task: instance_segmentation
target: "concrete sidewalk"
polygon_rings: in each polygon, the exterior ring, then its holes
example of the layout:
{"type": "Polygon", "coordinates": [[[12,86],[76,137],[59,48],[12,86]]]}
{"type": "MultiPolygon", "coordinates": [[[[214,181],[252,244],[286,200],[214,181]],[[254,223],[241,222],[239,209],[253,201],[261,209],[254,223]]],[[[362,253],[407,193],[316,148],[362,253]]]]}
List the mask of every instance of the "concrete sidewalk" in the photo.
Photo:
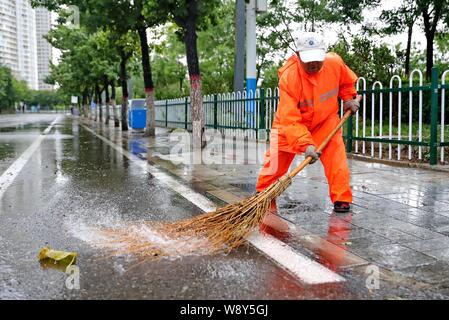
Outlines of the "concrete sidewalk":
{"type": "MultiPolygon", "coordinates": [[[[366,275],[368,266],[380,267],[381,279],[393,285],[426,288],[445,297],[449,297],[449,174],[418,169],[392,167],[388,165],[349,160],[354,194],[354,207],[352,213],[343,215],[334,213],[328,194],[328,187],[321,163],[310,166],[295,179],[293,184],[278,201],[280,219],[274,221],[266,231],[276,236],[297,250],[306,254],[330,269],[346,275],[366,275]]],[[[158,128],[156,138],[146,138],[136,133],[124,133],[120,138],[129,151],[165,170],[197,191],[222,204],[236,201],[254,193],[256,181],[261,163],[243,164],[179,164],[171,161],[170,154],[181,146],[179,141],[171,141],[169,129],[158,128]]],[[[227,141],[253,154],[254,159],[262,159],[266,146],[249,141],[245,144],[231,140],[227,141]]],[[[101,127],[102,132],[112,139],[117,139],[116,129],[101,127]]],[[[229,154],[224,157],[231,162],[237,156],[229,154]]],[[[293,165],[297,165],[302,159],[298,156],[293,165]]],[[[188,156],[189,152],[185,151],[177,155],[188,156]]],[[[98,124],[88,122],[95,128],[98,124]]]]}

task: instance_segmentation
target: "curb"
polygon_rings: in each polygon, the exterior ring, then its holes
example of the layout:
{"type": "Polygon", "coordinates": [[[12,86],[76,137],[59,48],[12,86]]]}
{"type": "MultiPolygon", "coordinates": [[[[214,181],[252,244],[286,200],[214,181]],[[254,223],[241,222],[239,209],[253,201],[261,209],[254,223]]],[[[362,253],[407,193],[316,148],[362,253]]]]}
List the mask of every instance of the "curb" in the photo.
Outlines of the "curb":
{"type": "Polygon", "coordinates": [[[432,171],[449,173],[449,166],[437,165],[432,166],[428,164],[422,163],[414,163],[406,161],[391,160],[383,159],[371,158],[371,157],[354,154],[347,154],[349,160],[350,159],[357,160],[365,162],[376,163],[393,166],[398,167],[409,168],[422,169],[432,171]]]}

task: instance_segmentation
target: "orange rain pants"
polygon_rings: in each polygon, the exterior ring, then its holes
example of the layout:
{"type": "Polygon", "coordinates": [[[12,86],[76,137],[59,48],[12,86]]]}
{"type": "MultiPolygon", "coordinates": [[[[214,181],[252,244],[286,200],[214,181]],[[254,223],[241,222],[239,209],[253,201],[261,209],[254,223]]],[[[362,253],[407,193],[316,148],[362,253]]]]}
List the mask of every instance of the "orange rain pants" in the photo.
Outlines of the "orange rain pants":
{"type": "MultiPolygon", "coordinates": [[[[355,83],[358,77],[346,65],[336,53],[328,53],[321,69],[317,74],[309,75],[304,71],[296,54],[289,58],[286,63],[279,71],[279,80],[280,100],[272,128],[270,147],[265,156],[264,165],[260,173],[256,189],[261,192],[274,183],[281,177],[286,174],[296,154],[303,153],[309,145],[319,146],[327,136],[339,123],[339,110],[338,97],[345,101],[356,97],[355,83]]],[[[352,203],[352,194],[350,186],[350,178],[344,142],[340,131],[331,140],[328,145],[323,151],[320,159],[323,165],[328,182],[332,202],[340,201],[352,203]]]]}

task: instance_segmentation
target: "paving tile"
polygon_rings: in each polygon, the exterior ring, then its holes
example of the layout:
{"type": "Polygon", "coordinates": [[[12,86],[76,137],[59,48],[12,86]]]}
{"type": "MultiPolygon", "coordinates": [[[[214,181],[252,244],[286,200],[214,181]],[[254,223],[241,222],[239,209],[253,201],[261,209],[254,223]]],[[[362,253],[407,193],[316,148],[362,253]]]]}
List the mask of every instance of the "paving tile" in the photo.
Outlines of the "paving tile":
{"type": "Polygon", "coordinates": [[[346,250],[344,246],[339,246],[312,234],[310,235],[305,235],[298,237],[294,237],[288,241],[288,244],[294,248],[297,247],[307,249],[314,254],[315,258],[321,262],[334,270],[354,267],[368,264],[368,262],[360,257],[346,250]]]}
{"type": "Polygon", "coordinates": [[[234,194],[228,191],[224,190],[210,190],[205,193],[211,194],[211,195],[227,203],[233,203],[242,200],[242,197],[234,194]]]}
{"type": "Polygon", "coordinates": [[[402,245],[420,252],[442,249],[449,249],[449,237],[442,236],[441,238],[427,240],[423,240],[412,242],[403,243],[402,245]]]}
{"type": "Polygon", "coordinates": [[[403,222],[399,222],[397,223],[392,225],[392,229],[407,233],[414,236],[425,240],[439,238],[441,237],[441,234],[428,229],[424,228],[408,223],[403,222]]]}
{"type": "Polygon", "coordinates": [[[440,260],[444,261],[449,262],[449,248],[445,249],[441,249],[428,251],[424,252],[428,255],[440,260]]]}
{"type": "Polygon", "coordinates": [[[367,229],[362,228],[354,226],[353,225],[349,233],[345,231],[339,231],[333,232],[333,234],[340,237],[341,238],[349,239],[349,240],[362,238],[366,238],[372,236],[377,236],[379,235],[367,229]]]}
{"type": "Polygon", "coordinates": [[[397,270],[411,267],[415,267],[433,263],[436,259],[422,253],[416,251],[397,244],[387,244],[383,245],[374,245],[367,248],[357,249],[349,248],[350,251],[363,258],[370,261],[375,264],[393,270],[397,270]]]}
{"type": "Polygon", "coordinates": [[[395,243],[399,243],[406,242],[422,240],[421,238],[415,236],[408,233],[403,232],[399,230],[388,228],[388,224],[386,227],[381,227],[378,225],[372,227],[368,226],[366,228],[383,237],[395,243]]]}
{"type": "Polygon", "coordinates": [[[384,210],[403,209],[408,207],[407,205],[394,201],[390,199],[383,198],[379,196],[371,195],[366,193],[360,192],[354,192],[354,202],[365,208],[375,210],[384,210]]]}
{"type": "Polygon", "coordinates": [[[426,196],[418,195],[408,192],[406,193],[395,194],[383,195],[379,196],[386,199],[387,199],[413,207],[420,208],[426,208],[427,210],[431,210],[431,208],[439,208],[437,207],[443,208],[447,206],[448,204],[444,202],[441,202],[426,196]]]}
{"type": "Polygon", "coordinates": [[[315,224],[309,225],[303,224],[305,225],[298,225],[302,228],[306,230],[310,233],[318,235],[324,237],[326,237],[328,233],[329,227],[327,223],[325,224],[315,224]]]}
{"type": "Polygon", "coordinates": [[[439,284],[443,282],[447,282],[449,273],[449,263],[442,261],[437,261],[428,265],[415,267],[411,267],[400,270],[400,274],[415,279],[415,280],[431,284],[439,284]]]}
{"type": "Polygon", "coordinates": [[[353,250],[366,248],[374,245],[378,245],[391,244],[393,241],[382,236],[374,233],[371,234],[364,237],[356,238],[352,239],[348,239],[346,243],[347,250],[349,250],[353,249],[353,250]]]}
{"type": "Polygon", "coordinates": [[[400,220],[423,228],[428,229],[434,232],[441,232],[449,229],[449,218],[439,214],[428,212],[422,211],[421,215],[407,214],[402,216],[400,220]]]}
{"type": "Polygon", "coordinates": [[[440,215],[442,215],[446,217],[449,217],[449,211],[442,210],[438,210],[437,213],[440,215]]]}
{"type": "Polygon", "coordinates": [[[289,210],[285,210],[281,207],[279,210],[280,215],[285,218],[292,222],[301,226],[308,225],[319,224],[328,225],[329,215],[325,214],[320,211],[308,211],[304,210],[304,211],[289,210]]]}

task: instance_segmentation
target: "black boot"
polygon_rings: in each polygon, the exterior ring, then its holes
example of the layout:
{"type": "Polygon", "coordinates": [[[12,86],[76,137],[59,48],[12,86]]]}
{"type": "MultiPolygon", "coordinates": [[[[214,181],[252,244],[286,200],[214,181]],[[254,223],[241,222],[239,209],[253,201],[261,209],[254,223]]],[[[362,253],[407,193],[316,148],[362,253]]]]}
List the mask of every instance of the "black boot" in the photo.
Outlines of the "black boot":
{"type": "Polygon", "coordinates": [[[349,203],[347,202],[343,202],[337,201],[334,205],[334,211],[337,213],[346,213],[350,211],[351,209],[351,207],[349,203]]]}

